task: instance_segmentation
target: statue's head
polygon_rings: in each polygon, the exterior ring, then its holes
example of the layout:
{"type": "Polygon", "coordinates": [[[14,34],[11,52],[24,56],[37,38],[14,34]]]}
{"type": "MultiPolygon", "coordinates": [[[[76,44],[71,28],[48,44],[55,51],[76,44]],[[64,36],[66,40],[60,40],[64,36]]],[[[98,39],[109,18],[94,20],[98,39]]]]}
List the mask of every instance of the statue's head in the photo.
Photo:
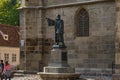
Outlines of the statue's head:
{"type": "Polygon", "coordinates": [[[60,19],[61,17],[59,13],[57,16],[57,19],[60,19]]]}

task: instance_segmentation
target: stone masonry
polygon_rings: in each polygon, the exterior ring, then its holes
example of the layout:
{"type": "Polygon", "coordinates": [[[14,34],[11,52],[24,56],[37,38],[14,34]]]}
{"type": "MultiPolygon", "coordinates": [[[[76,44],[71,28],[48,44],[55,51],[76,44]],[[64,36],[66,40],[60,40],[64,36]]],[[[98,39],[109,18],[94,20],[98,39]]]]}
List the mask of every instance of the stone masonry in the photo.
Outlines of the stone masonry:
{"type": "MultiPolygon", "coordinates": [[[[20,50],[25,54],[27,54],[23,56],[25,57],[20,57],[26,59],[27,63],[23,62],[26,64],[31,64],[31,66],[27,66],[27,70],[42,70],[42,66],[47,66],[49,61],[50,55],[50,50],[52,49],[52,45],[54,42],[54,26],[50,27],[48,26],[45,18],[49,17],[47,18],[55,19],[56,15],[60,14],[62,19],[64,20],[64,28],[65,34],[64,32],[65,43],[67,47],[68,53],[68,62],[71,67],[75,67],[76,68],[76,72],[82,73],[83,72],[95,72],[99,73],[99,72],[112,74],[112,70],[113,66],[116,63],[118,65],[118,69],[116,72],[120,73],[119,72],[119,55],[118,57],[119,50],[117,47],[115,50],[115,41],[119,48],[119,27],[118,29],[119,23],[119,17],[117,17],[117,29],[116,26],[116,18],[119,14],[119,7],[117,7],[116,9],[116,5],[114,0],[33,0],[35,1],[29,0],[22,0],[22,3],[20,8],[21,16],[21,30],[22,36],[21,34],[21,39],[25,40],[25,45],[23,49],[20,50]],[[82,8],[86,9],[89,14],[89,36],[87,37],[78,37],[76,36],[77,26],[77,17],[79,16],[79,12],[82,8]],[[116,14],[116,10],[117,8],[117,16],[116,14]],[[117,35],[115,34],[116,32],[117,30],[117,35]],[[115,35],[117,36],[115,39],[115,35]]],[[[116,1],[117,5],[119,5],[119,2],[117,2],[116,1]]]]}
{"type": "Polygon", "coordinates": [[[119,29],[120,25],[120,21],[119,23],[120,19],[120,1],[118,0],[116,0],[116,6],[117,4],[116,10],[117,14],[116,25],[116,52],[115,56],[116,60],[115,58],[116,64],[116,73],[120,74],[120,57],[119,59],[120,55],[120,27],[119,29]]]}

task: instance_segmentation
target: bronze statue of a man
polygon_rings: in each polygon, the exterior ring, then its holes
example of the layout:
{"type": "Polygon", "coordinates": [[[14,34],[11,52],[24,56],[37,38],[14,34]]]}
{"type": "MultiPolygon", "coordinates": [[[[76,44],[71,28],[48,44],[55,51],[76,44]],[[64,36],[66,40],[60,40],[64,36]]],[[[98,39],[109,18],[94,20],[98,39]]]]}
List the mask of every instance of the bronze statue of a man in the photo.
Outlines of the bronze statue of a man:
{"type": "Polygon", "coordinates": [[[63,37],[64,31],[64,21],[62,20],[60,15],[59,14],[55,20],[49,19],[51,18],[46,18],[48,23],[48,26],[55,26],[55,41],[56,45],[59,45],[61,47],[65,47],[64,40],[64,35],[63,37]]]}

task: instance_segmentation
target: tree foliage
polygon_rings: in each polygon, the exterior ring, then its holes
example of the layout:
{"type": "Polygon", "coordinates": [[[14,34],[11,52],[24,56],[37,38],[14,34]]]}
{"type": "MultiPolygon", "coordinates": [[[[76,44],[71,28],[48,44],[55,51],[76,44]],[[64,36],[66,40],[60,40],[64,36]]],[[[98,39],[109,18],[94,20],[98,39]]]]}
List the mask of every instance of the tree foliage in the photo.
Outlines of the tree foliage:
{"type": "Polygon", "coordinates": [[[19,7],[19,3],[17,2],[20,0],[0,0],[0,24],[7,24],[16,26],[19,25],[19,11],[16,9],[19,7]]]}

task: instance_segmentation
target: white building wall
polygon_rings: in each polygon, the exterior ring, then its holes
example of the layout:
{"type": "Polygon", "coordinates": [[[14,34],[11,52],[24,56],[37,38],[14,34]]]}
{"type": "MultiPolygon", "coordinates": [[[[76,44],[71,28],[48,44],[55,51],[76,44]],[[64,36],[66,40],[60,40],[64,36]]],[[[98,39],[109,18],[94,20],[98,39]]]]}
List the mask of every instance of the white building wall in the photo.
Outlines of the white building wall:
{"type": "Polygon", "coordinates": [[[16,66],[20,64],[20,48],[10,47],[0,47],[0,60],[3,60],[5,63],[5,54],[9,54],[9,63],[14,66],[16,66]],[[16,61],[14,62],[12,62],[12,54],[16,54],[16,61]]]}

